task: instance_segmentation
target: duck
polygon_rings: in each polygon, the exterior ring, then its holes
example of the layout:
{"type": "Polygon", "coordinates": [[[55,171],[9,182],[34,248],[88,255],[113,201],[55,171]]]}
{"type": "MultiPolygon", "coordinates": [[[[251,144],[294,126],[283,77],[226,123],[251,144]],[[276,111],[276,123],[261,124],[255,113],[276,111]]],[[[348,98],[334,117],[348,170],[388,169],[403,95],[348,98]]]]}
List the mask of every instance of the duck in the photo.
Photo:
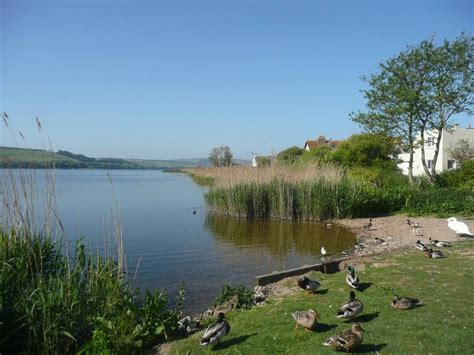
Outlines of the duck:
{"type": "Polygon", "coordinates": [[[360,281],[358,276],[357,275],[353,266],[351,264],[348,268],[348,273],[346,277],[346,283],[351,287],[357,289],[359,285],[360,281]]]}
{"type": "Polygon", "coordinates": [[[327,254],[327,252],[325,248],[324,247],[323,245],[321,248],[321,255],[323,255],[323,256],[327,254]]]}
{"type": "Polygon", "coordinates": [[[429,249],[424,245],[425,244],[420,241],[422,240],[417,240],[415,244],[415,247],[420,250],[422,251],[426,251],[429,249]]]}
{"type": "Polygon", "coordinates": [[[365,248],[365,244],[361,242],[359,242],[354,245],[354,249],[359,250],[363,249],[365,248]]]}
{"type": "Polygon", "coordinates": [[[374,240],[375,243],[380,244],[385,243],[385,240],[381,239],[382,238],[375,237],[374,240]]]}
{"type": "Polygon", "coordinates": [[[431,239],[433,238],[429,237],[429,240],[431,244],[433,244],[438,247],[449,247],[450,245],[450,243],[445,241],[440,241],[436,239],[431,239]]]}
{"type": "Polygon", "coordinates": [[[335,335],[327,339],[322,345],[327,346],[333,347],[338,351],[342,351],[351,352],[361,344],[363,340],[363,330],[359,323],[353,323],[351,328],[335,335]]]}
{"type": "Polygon", "coordinates": [[[219,340],[230,332],[230,325],[226,319],[224,313],[220,312],[217,317],[217,321],[209,326],[204,332],[200,345],[206,346],[216,344],[219,340]]]}
{"type": "Polygon", "coordinates": [[[455,231],[458,236],[467,237],[474,237],[474,234],[470,232],[469,228],[465,223],[458,221],[455,217],[451,217],[446,220],[448,223],[448,227],[454,231],[455,231]]]}
{"type": "Polygon", "coordinates": [[[422,303],[419,299],[415,298],[405,297],[400,297],[396,294],[395,297],[391,302],[391,306],[394,308],[402,310],[411,309],[416,307],[417,306],[422,304],[422,303]]]}
{"type": "Polygon", "coordinates": [[[311,309],[307,311],[296,311],[292,313],[292,316],[296,322],[295,328],[296,332],[299,328],[298,326],[300,325],[305,328],[305,331],[314,327],[317,322],[318,317],[319,319],[319,315],[316,310],[311,309]]]}
{"type": "Polygon", "coordinates": [[[363,311],[364,307],[363,303],[359,300],[355,298],[355,294],[353,290],[350,293],[350,300],[346,303],[344,304],[337,310],[336,315],[337,318],[345,318],[352,319],[363,311]]]}
{"type": "Polygon", "coordinates": [[[312,293],[316,291],[321,285],[319,281],[313,280],[310,279],[305,276],[302,277],[298,279],[298,283],[299,287],[310,293],[312,293]]]}
{"type": "Polygon", "coordinates": [[[445,255],[440,251],[433,251],[433,249],[429,248],[431,249],[426,250],[425,253],[425,257],[430,258],[445,258],[445,255]]]}
{"type": "Polygon", "coordinates": [[[369,230],[372,226],[373,225],[372,222],[372,218],[370,218],[368,223],[364,224],[363,227],[364,230],[369,230]]]}
{"type": "Polygon", "coordinates": [[[407,223],[410,227],[415,228],[421,228],[420,224],[416,222],[414,222],[409,219],[407,219],[407,223]]]}

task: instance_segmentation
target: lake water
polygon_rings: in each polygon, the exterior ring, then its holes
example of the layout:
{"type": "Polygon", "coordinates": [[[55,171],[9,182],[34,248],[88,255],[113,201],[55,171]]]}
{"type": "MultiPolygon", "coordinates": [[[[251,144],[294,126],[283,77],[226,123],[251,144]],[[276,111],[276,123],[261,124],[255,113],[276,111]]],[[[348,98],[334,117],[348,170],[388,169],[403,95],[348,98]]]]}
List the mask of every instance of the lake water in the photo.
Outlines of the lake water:
{"type": "MultiPolygon", "coordinates": [[[[354,243],[354,237],[346,229],[336,226],[328,229],[325,224],[257,219],[253,220],[239,219],[209,214],[204,207],[203,195],[207,189],[197,185],[186,174],[165,173],[160,171],[110,170],[112,184],[104,170],[56,170],[56,195],[61,218],[70,241],[82,235],[86,244],[92,248],[102,245],[109,237],[112,227],[111,209],[114,204],[114,192],[120,207],[128,269],[133,275],[139,262],[135,284],[141,288],[156,289],[165,288],[172,299],[176,296],[179,283],[184,282],[186,289],[186,309],[191,312],[203,310],[209,305],[225,283],[236,285],[241,283],[253,288],[255,275],[316,263],[323,245],[331,255],[349,249],[354,243]]],[[[44,172],[38,171],[39,180],[44,172]]]]}

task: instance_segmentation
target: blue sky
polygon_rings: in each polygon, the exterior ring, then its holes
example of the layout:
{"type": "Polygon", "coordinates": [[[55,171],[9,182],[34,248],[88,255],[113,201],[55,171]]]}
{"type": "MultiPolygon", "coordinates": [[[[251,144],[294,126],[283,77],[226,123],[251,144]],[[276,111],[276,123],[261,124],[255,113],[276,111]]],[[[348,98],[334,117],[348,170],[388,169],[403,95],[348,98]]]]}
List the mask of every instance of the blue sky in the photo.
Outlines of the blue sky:
{"type": "MultiPolygon", "coordinates": [[[[302,146],[305,140],[322,135],[335,139],[342,139],[361,130],[347,117],[350,112],[364,109],[365,102],[359,91],[364,86],[359,77],[375,72],[379,63],[435,33],[438,40],[456,38],[462,31],[473,33],[474,1],[205,1],[46,1],[0,0],[1,39],[0,108],[9,113],[16,130],[22,131],[31,147],[40,147],[34,124],[35,116],[39,116],[55,150],[62,149],[97,157],[168,158],[206,157],[213,146],[228,144],[236,157],[249,158],[252,152],[267,154],[294,145],[302,146]]],[[[456,120],[462,125],[473,124],[473,117],[461,116],[456,120]]],[[[8,133],[2,128],[0,144],[9,145],[8,133]]]]}

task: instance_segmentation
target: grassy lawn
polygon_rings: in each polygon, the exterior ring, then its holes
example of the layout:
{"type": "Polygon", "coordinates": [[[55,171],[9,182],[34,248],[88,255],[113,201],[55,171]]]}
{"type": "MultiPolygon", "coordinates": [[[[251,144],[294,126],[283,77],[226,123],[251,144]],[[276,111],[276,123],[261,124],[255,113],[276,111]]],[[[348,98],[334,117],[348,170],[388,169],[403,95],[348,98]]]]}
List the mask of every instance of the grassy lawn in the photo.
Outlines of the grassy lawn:
{"type": "MultiPolygon", "coordinates": [[[[421,251],[414,250],[367,258],[354,261],[365,289],[355,295],[366,305],[363,313],[356,319],[365,330],[363,345],[357,350],[361,353],[402,354],[472,354],[474,347],[474,304],[473,300],[474,282],[474,241],[467,241],[443,250],[448,254],[446,259],[426,259],[421,251]],[[423,301],[423,305],[415,309],[402,311],[393,309],[390,305],[393,293],[403,296],[417,297],[423,301]]],[[[262,306],[245,311],[229,313],[228,318],[232,331],[214,348],[199,346],[201,331],[191,337],[174,342],[171,346],[170,354],[204,354],[209,353],[238,354],[284,353],[291,354],[315,354],[334,353],[333,349],[320,345],[323,341],[336,332],[350,328],[350,324],[334,317],[336,310],[349,297],[349,289],[345,282],[345,272],[326,276],[316,272],[309,275],[323,282],[320,294],[308,296],[302,292],[280,299],[272,299],[262,306]],[[321,316],[320,323],[315,331],[294,331],[295,324],[290,312],[315,308],[321,316]]]]}
{"type": "Polygon", "coordinates": [[[44,150],[34,149],[15,148],[5,147],[0,147],[0,160],[8,159],[15,160],[30,162],[44,162],[59,161],[78,162],[78,160],[65,156],[56,153],[48,152],[44,150]]]}

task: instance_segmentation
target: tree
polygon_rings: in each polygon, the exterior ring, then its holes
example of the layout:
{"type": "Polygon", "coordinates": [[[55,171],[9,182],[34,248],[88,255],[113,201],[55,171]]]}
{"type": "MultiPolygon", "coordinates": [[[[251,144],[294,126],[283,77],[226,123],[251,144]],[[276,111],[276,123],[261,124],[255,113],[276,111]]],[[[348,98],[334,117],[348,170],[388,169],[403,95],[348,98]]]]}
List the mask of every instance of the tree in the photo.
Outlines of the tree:
{"type": "Polygon", "coordinates": [[[292,164],[296,163],[303,154],[305,150],[296,146],[294,146],[284,150],[277,154],[277,161],[281,163],[288,164],[292,164]]]}
{"type": "Polygon", "coordinates": [[[233,160],[233,156],[229,147],[227,146],[221,146],[219,147],[213,148],[208,158],[211,164],[216,167],[227,167],[232,165],[233,160]]]}
{"type": "Polygon", "coordinates": [[[456,143],[456,144],[454,148],[449,151],[452,157],[461,163],[467,160],[471,160],[474,159],[474,147],[471,147],[468,141],[466,140],[461,140],[456,143]]]}
{"type": "Polygon", "coordinates": [[[332,159],[341,165],[350,167],[389,166],[396,169],[396,165],[393,159],[396,149],[395,141],[391,138],[380,134],[372,134],[366,133],[353,135],[346,140],[340,143],[332,155],[332,159]]]}
{"type": "Polygon", "coordinates": [[[270,167],[271,165],[271,159],[268,157],[262,156],[258,156],[256,157],[257,167],[270,167]]]}
{"type": "Polygon", "coordinates": [[[435,46],[433,38],[422,41],[417,47],[409,47],[403,52],[381,64],[379,73],[363,78],[371,88],[362,91],[367,101],[368,113],[352,113],[350,117],[369,132],[382,133],[398,137],[402,146],[410,152],[409,167],[409,179],[413,180],[413,151],[419,143],[421,147],[422,161],[425,171],[430,181],[434,181],[436,163],[439,153],[442,130],[447,127],[454,115],[462,112],[471,113],[474,100],[474,92],[473,37],[468,37],[463,34],[452,42],[445,40],[441,46],[435,46]],[[432,168],[428,169],[425,157],[424,143],[426,130],[434,130],[439,132],[436,142],[432,168]],[[421,138],[417,143],[416,136],[418,131],[421,138]]]}

